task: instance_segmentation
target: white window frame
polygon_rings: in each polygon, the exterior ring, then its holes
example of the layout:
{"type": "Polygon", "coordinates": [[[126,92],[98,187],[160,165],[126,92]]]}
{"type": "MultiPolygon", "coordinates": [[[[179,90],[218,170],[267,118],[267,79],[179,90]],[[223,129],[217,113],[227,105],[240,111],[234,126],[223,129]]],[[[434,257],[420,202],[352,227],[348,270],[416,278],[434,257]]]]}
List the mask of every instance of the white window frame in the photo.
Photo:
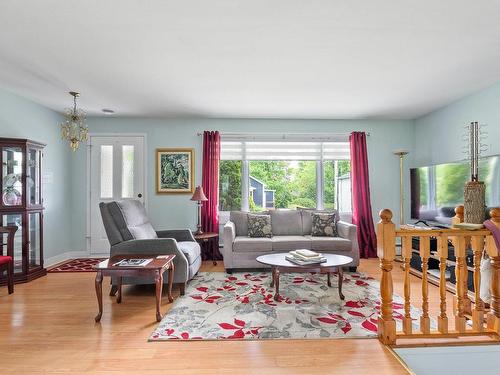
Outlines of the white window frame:
{"type": "MultiPolygon", "coordinates": [[[[348,135],[344,134],[283,134],[279,133],[253,134],[228,133],[220,135],[222,143],[227,142],[237,142],[241,143],[241,159],[220,159],[223,160],[241,160],[241,211],[249,211],[249,200],[250,188],[249,179],[250,175],[249,166],[250,161],[247,157],[247,152],[246,148],[247,142],[278,142],[283,141],[321,143],[320,158],[316,160],[316,209],[321,210],[325,208],[324,195],[325,188],[324,173],[324,162],[328,160],[332,160],[334,164],[335,187],[336,191],[334,204],[337,210],[339,209],[338,192],[339,194],[338,181],[338,159],[325,159],[324,156],[324,144],[332,142],[348,142],[348,135]]],[[[268,159],[271,160],[283,160],[281,159],[268,159]]]]}

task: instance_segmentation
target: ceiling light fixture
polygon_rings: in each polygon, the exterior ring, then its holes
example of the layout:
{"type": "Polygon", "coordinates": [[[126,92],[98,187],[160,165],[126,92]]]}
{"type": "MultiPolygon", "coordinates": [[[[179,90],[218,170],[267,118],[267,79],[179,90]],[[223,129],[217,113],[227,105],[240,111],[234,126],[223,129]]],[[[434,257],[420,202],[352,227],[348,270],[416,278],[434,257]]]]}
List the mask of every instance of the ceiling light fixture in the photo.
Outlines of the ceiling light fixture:
{"type": "Polygon", "coordinates": [[[73,108],[67,108],[64,115],[66,120],[61,124],[61,135],[63,140],[69,141],[71,149],[74,153],[78,149],[81,142],[87,141],[88,137],[88,127],[85,123],[85,112],[82,110],[77,108],[77,98],[81,95],[77,92],[72,91],[68,93],[73,97],[73,108]]]}

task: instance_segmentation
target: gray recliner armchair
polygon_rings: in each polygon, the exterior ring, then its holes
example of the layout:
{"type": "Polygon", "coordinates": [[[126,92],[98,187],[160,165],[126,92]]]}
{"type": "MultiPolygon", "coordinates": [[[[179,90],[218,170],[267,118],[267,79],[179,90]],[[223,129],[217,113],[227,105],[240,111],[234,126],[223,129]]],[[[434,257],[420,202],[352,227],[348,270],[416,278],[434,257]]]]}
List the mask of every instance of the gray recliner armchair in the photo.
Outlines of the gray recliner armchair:
{"type": "MultiPolygon", "coordinates": [[[[181,295],[184,295],[186,283],[195,276],[201,265],[201,250],[190,229],[180,230],[171,230],[155,231],[141,202],[136,200],[125,200],[99,204],[104,227],[111,247],[110,256],[130,254],[143,254],[158,255],[175,254],[174,265],[175,265],[174,282],[180,284],[181,295]]],[[[122,284],[153,284],[155,280],[148,278],[134,278],[128,277],[122,279],[122,284]]],[[[112,287],[111,294],[116,293],[117,280],[112,280],[112,287]]],[[[165,274],[165,283],[169,279],[165,274]]]]}

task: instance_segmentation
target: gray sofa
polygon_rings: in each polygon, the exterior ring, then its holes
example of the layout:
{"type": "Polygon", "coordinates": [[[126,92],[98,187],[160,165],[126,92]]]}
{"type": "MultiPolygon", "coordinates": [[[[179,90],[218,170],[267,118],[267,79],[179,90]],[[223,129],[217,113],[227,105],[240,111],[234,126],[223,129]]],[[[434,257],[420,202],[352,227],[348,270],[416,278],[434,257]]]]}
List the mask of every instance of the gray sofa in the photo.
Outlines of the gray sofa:
{"type": "MultiPolygon", "coordinates": [[[[158,255],[175,254],[174,265],[175,265],[174,282],[180,284],[181,296],[185,291],[185,285],[198,271],[201,265],[201,250],[190,229],[180,230],[172,230],[154,231],[142,203],[136,200],[125,200],[99,204],[103,222],[111,248],[109,256],[129,254],[141,254],[158,255]]],[[[122,279],[122,284],[154,284],[154,280],[150,278],[129,278],[122,279]]],[[[111,279],[113,286],[111,294],[116,293],[116,280],[111,279]]],[[[168,270],[164,276],[164,282],[168,282],[168,270]]]]}
{"type": "Polygon", "coordinates": [[[241,268],[260,268],[264,266],[256,261],[257,256],[274,252],[286,252],[298,249],[308,249],[322,253],[339,254],[353,258],[353,262],[348,265],[351,271],[355,271],[359,263],[359,253],[357,237],[357,229],[355,225],[341,221],[337,221],[337,230],[340,237],[311,237],[312,223],[311,210],[270,210],[273,238],[248,238],[247,212],[231,211],[229,220],[225,225],[223,231],[223,257],[225,270],[230,272],[234,269],[241,268]]]}

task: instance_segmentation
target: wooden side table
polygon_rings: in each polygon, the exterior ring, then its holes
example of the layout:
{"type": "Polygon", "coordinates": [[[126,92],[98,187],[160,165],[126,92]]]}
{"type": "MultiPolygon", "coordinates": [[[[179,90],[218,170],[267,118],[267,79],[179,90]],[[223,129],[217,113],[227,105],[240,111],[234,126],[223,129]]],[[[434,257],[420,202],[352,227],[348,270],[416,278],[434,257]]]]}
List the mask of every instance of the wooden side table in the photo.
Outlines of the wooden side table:
{"type": "Polygon", "coordinates": [[[121,303],[122,295],[122,284],[121,286],[122,277],[127,277],[154,276],[156,287],[156,319],[159,323],[162,318],[160,311],[163,282],[163,274],[166,270],[170,270],[168,277],[168,296],[169,302],[173,302],[172,292],[172,288],[174,272],[174,265],[173,260],[176,255],[165,255],[160,257],[153,255],[118,255],[97,264],[93,267],[97,272],[95,283],[95,287],[98,303],[99,311],[95,318],[96,323],[100,321],[102,316],[102,284],[103,276],[117,277],[119,281],[118,286],[117,303],[121,303]],[[125,259],[152,259],[152,261],[144,266],[115,266],[115,264],[125,259]]]}
{"type": "MultiPolygon", "coordinates": [[[[195,239],[202,247],[207,244],[213,241],[217,243],[217,246],[218,244],[218,240],[219,234],[215,232],[206,232],[199,234],[193,233],[195,239]]],[[[212,251],[212,256],[213,264],[217,266],[216,255],[216,251],[218,247],[214,244],[212,251]]]]}

